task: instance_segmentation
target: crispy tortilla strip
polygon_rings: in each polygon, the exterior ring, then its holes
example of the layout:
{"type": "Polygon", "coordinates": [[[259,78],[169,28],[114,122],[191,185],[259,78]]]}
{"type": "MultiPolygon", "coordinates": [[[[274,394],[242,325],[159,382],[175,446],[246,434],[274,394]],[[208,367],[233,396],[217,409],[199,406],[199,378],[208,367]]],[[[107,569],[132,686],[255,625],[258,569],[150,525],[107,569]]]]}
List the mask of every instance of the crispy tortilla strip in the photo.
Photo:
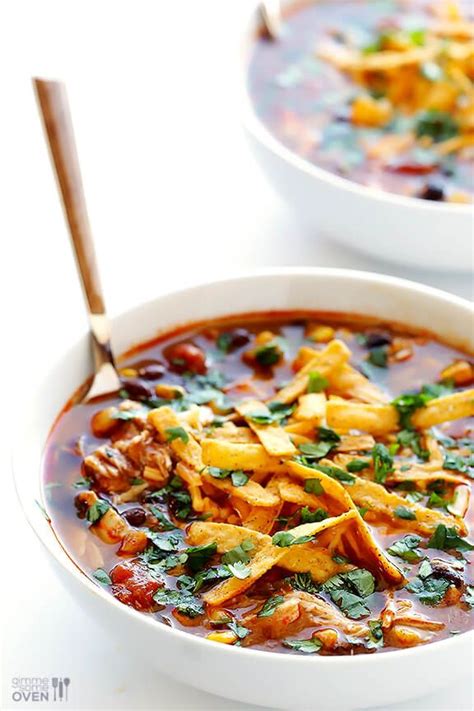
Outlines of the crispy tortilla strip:
{"type": "Polygon", "coordinates": [[[224,523],[202,522],[193,522],[187,530],[186,538],[188,543],[192,546],[200,546],[215,542],[217,546],[217,552],[222,554],[240,545],[245,540],[251,540],[254,546],[251,553],[255,553],[262,548],[271,544],[271,537],[245,527],[224,523]]]}
{"type": "Polygon", "coordinates": [[[347,362],[351,354],[346,345],[341,341],[337,340],[333,340],[322,351],[315,351],[314,357],[301,368],[290,383],[279,391],[272,399],[271,402],[279,402],[287,404],[292,402],[305,393],[308,385],[309,372],[318,372],[321,376],[326,377],[336,368],[347,362]]]}
{"type": "Polygon", "coordinates": [[[274,525],[276,520],[280,514],[283,502],[280,501],[278,505],[274,507],[252,507],[248,515],[242,520],[242,524],[248,528],[266,534],[270,533],[274,525]]]}
{"type": "Polygon", "coordinates": [[[414,413],[411,419],[412,425],[419,429],[426,429],[444,422],[462,418],[474,416],[474,389],[466,390],[431,400],[425,407],[421,408],[414,413]]]}
{"type": "Polygon", "coordinates": [[[391,72],[395,69],[419,64],[433,60],[442,46],[440,42],[431,40],[422,47],[414,47],[405,51],[388,50],[378,51],[371,54],[363,54],[358,51],[347,48],[331,40],[325,40],[320,43],[317,54],[320,58],[331,63],[343,71],[357,72],[391,72]]]}
{"type": "Polygon", "coordinates": [[[342,435],[341,440],[336,446],[336,451],[342,453],[348,452],[367,451],[371,450],[375,444],[374,438],[370,435],[342,435]]]}
{"type": "Polygon", "coordinates": [[[288,434],[283,428],[276,424],[257,424],[250,416],[255,414],[271,416],[271,413],[267,406],[257,400],[245,400],[236,405],[236,410],[246,421],[249,426],[257,436],[269,455],[278,457],[281,456],[294,456],[297,452],[296,448],[292,443],[288,434]]]}
{"type": "Polygon", "coordinates": [[[331,554],[327,549],[318,547],[309,542],[308,544],[296,545],[289,548],[285,556],[279,561],[278,565],[292,572],[297,573],[309,572],[314,581],[318,583],[323,583],[331,577],[339,573],[345,572],[353,568],[353,565],[336,563],[331,554]]]}
{"type": "Polygon", "coordinates": [[[201,491],[202,481],[200,476],[197,472],[186,465],[182,462],[179,462],[176,467],[176,474],[187,484],[190,496],[191,496],[193,509],[197,512],[201,512],[204,511],[204,503],[201,491]]]}
{"type": "Polygon", "coordinates": [[[340,432],[346,432],[353,429],[362,431],[374,435],[381,435],[398,430],[399,422],[398,414],[395,408],[388,404],[371,404],[350,402],[337,399],[330,399],[326,408],[326,416],[328,426],[340,432]]]}
{"type": "Polygon", "coordinates": [[[314,437],[315,429],[315,424],[310,421],[300,421],[298,422],[291,419],[288,423],[284,428],[292,437],[293,441],[295,441],[295,435],[300,437],[304,437],[312,439],[314,437]]]}
{"type": "Polygon", "coordinates": [[[465,480],[462,476],[451,473],[444,470],[427,471],[421,466],[413,465],[408,471],[402,471],[398,468],[387,476],[386,483],[388,485],[404,482],[414,482],[419,489],[425,490],[430,483],[437,481],[443,481],[448,484],[457,485],[466,484],[465,480]]]}
{"type": "MultiPolygon", "coordinates": [[[[250,576],[242,580],[234,577],[220,583],[210,590],[203,594],[204,601],[211,606],[217,606],[242,593],[249,588],[261,577],[284,557],[288,553],[288,548],[276,546],[270,543],[259,550],[248,565],[250,569],[250,576]]],[[[346,525],[348,521],[354,517],[354,512],[350,511],[338,517],[325,519],[324,521],[310,524],[304,524],[288,531],[295,537],[310,535],[315,535],[325,530],[342,524],[346,525]]]]}
{"type": "Polygon", "coordinates": [[[232,442],[243,443],[258,443],[259,441],[257,437],[251,429],[247,427],[239,427],[228,421],[224,426],[215,429],[210,437],[214,439],[221,439],[232,442]]]}
{"type": "Polygon", "coordinates": [[[235,487],[229,478],[221,479],[213,477],[204,470],[201,476],[203,481],[228,494],[241,499],[253,506],[272,507],[277,506],[279,502],[279,497],[268,491],[258,483],[250,479],[242,486],[235,487]]]}
{"type": "Polygon", "coordinates": [[[432,535],[438,524],[443,524],[449,527],[455,527],[460,535],[467,535],[467,529],[465,523],[460,519],[409,501],[403,497],[393,492],[388,492],[381,484],[356,477],[356,481],[347,489],[352,499],[357,506],[369,509],[367,515],[379,517],[387,521],[392,525],[426,536],[432,535]],[[396,517],[394,511],[397,506],[402,506],[415,514],[417,520],[407,520],[396,517]]]}
{"type": "Polygon", "coordinates": [[[194,438],[188,425],[179,418],[176,412],[169,407],[165,406],[150,411],[148,415],[148,421],[157,431],[164,442],[168,441],[168,435],[167,430],[173,428],[182,427],[186,432],[188,436],[188,441],[186,442],[179,438],[173,439],[169,444],[174,453],[190,467],[198,472],[202,470],[204,465],[201,456],[201,448],[198,442],[194,438]]]}
{"type": "MultiPolygon", "coordinates": [[[[325,493],[322,497],[325,506],[333,515],[335,511],[351,510],[355,512],[355,521],[354,530],[348,531],[344,534],[344,543],[346,555],[352,560],[372,571],[377,577],[390,584],[400,584],[403,580],[403,576],[399,569],[389,560],[376,542],[367,523],[363,520],[359,513],[356,505],[349,494],[351,486],[347,486],[347,491],[340,482],[319,471],[295,462],[287,462],[290,473],[301,479],[319,478],[325,493]]],[[[322,459],[321,464],[333,465],[331,461],[322,459]]]]}
{"type": "Polygon", "coordinates": [[[265,473],[270,473],[285,472],[286,468],[285,464],[280,462],[278,458],[270,456],[261,444],[244,444],[207,438],[201,441],[202,451],[202,459],[205,465],[218,467],[224,469],[249,471],[265,473]]]}
{"type": "Polygon", "coordinates": [[[297,483],[288,475],[278,475],[277,481],[280,495],[283,500],[284,501],[304,506],[308,506],[312,508],[317,508],[322,506],[321,500],[313,494],[305,492],[304,487],[297,483]]]}
{"type": "Polygon", "coordinates": [[[310,422],[314,425],[318,425],[322,423],[325,417],[326,409],[326,403],[327,399],[325,394],[323,392],[319,393],[312,393],[301,395],[298,402],[298,405],[293,414],[293,418],[298,421],[306,422],[310,422]]]}
{"type": "Polygon", "coordinates": [[[329,377],[331,389],[334,393],[343,396],[356,399],[366,403],[387,403],[391,399],[378,386],[373,383],[361,373],[348,364],[344,364],[341,368],[334,370],[329,377]]]}

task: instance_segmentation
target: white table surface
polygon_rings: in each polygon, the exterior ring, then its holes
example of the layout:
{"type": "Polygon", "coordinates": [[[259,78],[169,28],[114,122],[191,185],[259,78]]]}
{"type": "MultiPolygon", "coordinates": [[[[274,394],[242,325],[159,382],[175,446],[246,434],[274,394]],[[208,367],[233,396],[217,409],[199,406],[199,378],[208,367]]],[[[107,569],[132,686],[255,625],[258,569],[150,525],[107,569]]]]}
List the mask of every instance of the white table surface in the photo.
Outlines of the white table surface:
{"type": "MultiPolygon", "coordinates": [[[[86,323],[73,263],[29,81],[31,74],[61,77],[68,82],[89,205],[111,314],[170,289],[230,270],[280,265],[323,265],[365,269],[406,276],[471,298],[473,281],[468,277],[418,272],[375,262],[325,241],[304,229],[266,184],[249,153],[241,131],[232,77],[237,29],[249,0],[128,0],[41,0],[3,0],[0,6],[0,61],[3,95],[0,175],[2,200],[0,213],[2,248],[0,281],[3,323],[1,385],[4,401],[1,411],[2,453],[2,610],[4,638],[2,688],[3,708],[23,706],[11,700],[11,678],[19,676],[70,676],[70,709],[251,709],[183,686],[154,673],[140,660],[130,659],[122,640],[108,638],[93,623],[89,623],[53,577],[43,550],[23,521],[9,474],[9,403],[28,407],[28,389],[67,344],[85,329],[86,323]]],[[[468,680],[445,692],[391,708],[461,711],[472,707],[472,691],[468,680]]],[[[429,693],[429,680],[420,680],[420,693],[429,693]]]]}

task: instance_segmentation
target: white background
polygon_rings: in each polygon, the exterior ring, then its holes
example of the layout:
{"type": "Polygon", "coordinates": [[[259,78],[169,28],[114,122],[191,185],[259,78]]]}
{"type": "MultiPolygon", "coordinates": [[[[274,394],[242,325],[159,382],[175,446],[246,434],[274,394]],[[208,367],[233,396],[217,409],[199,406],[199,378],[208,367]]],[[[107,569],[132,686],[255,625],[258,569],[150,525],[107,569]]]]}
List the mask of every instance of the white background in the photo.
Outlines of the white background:
{"type": "MultiPolygon", "coordinates": [[[[33,73],[64,78],[68,84],[89,205],[110,313],[114,313],[174,287],[234,269],[279,265],[318,265],[345,266],[401,275],[441,287],[468,298],[473,295],[470,277],[415,272],[372,261],[326,242],[304,229],[273,193],[252,161],[241,131],[234,77],[236,40],[249,0],[162,0],[148,1],[3,0],[0,6],[0,65],[2,98],[0,142],[0,176],[2,363],[0,368],[2,464],[2,549],[1,600],[4,633],[3,658],[3,706],[10,709],[10,679],[15,676],[70,676],[70,709],[245,709],[237,704],[196,692],[154,674],[142,660],[130,659],[121,636],[111,639],[87,620],[58,585],[34,536],[25,525],[12,488],[8,448],[15,407],[28,407],[28,394],[43,370],[87,326],[78,284],[29,80],[33,73]]],[[[395,708],[460,711],[473,706],[469,681],[446,692],[395,708]]],[[[429,679],[420,679],[420,694],[429,694],[429,679]]]]}

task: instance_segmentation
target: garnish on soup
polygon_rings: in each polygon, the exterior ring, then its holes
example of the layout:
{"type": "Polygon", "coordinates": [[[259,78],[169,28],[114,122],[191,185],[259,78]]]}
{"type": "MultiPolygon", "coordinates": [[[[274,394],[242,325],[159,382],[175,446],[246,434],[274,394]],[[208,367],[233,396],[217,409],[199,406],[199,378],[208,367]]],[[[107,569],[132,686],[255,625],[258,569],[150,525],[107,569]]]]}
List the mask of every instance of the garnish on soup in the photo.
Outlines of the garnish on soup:
{"type": "Polygon", "coordinates": [[[168,624],[217,642],[290,653],[326,655],[380,652],[435,641],[472,626],[473,550],[471,490],[474,473],[474,368],[468,357],[427,337],[349,317],[323,319],[314,314],[291,314],[285,317],[257,316],[218,322],[168,335],[129,354],[120,370],[124,386],[118,397],[100,403],[70,407],[62,414],[49,439],[45,460],[45,497],[53,525],[73,558],[92,579],[126,605],[168,624]]]}
{"type": "Polygon", "coordinates": [[[471,6],[467,2],[418,0],[376,0],[369,2],[340,1],[308,3],[290,10],[285,21],[285,30],[278,42],[257,41],[250,65],[249,89],[258,114],[272,133],[291,149],[315,164],[368,186],[433,201],[470,202],[474,191],[474,25],[471,6]]]}

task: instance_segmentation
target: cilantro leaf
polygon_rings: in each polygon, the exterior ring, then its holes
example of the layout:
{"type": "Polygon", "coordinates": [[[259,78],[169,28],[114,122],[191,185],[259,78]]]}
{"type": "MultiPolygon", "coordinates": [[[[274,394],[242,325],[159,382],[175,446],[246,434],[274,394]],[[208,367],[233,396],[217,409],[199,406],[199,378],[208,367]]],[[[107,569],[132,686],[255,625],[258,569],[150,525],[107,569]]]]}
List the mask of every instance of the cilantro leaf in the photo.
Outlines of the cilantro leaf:
{"type": "Polygon", "coordinates": [[[109,503],[103,499],[99,499],[99,500],[91,505],[88,509],[86,514],[86,518],[89,522],[93,524],[99,521],[102,517],[111,507],[109,503]]]}
{"type": "Polygon", "coordinates": [[[187,444],[189,440],[189,436],[183,427],[172,427],[165,430],[166,436],[166,441],[171,442],[176,439],[180,439],[183,443],[187,444]]]}
{"type": "Polygon", "coordinates": [[[317,638],[315,637],[307,640],[293,639],[284,639],[282,643],[285,646],[291,649],[308,654],[316,653],[320,650],[322,646],[322,642],[317,638]]]}
{"type": "Polygon", "coordinates": [[[416,595],[422,604],[431,605],[436,605],[441,602],[450,584],[450,582],[444,578],[438,578],[430,576],[425,578],[415,577],[406,587],[406,589],[416,595]]]}
{"type": "Polygon", "coordinates": [[[467,585],[464,594],[462,598],[462,601],[466,603],[472,608],[474,609],[474,585],[467,585]]]}
{"type": "Polygon", "coordinates": [[[378,648],[383,646],[384,640],[382,624],[380,620],[369,620],[368,624],[369,630],[369,640],[367,644],[368,648],[378,648]]]}
{"type": "Polygon", "coordinates": [[[302,523],[312,523],[321,521],[329,517],[329,513],[323,508],[319,507],[313,512],[306,506],[300,510],[300,517],[302,523]]]}
{"type": "Polygon", "coordinates": [[[320,480],[316,478],[312,478],[310,479],[306,479],[304,485],[304,492],[316,495],[321,495],[325,493],[322,485],[320,480]]]}
{"type": "Polygon", "coordinates": [[[458,134],[459,130],[459,125],[450,113],[441,111],[434,109],[430,109],[419,114],[416,125],[416,133],[417,137],[428,136],[432,138],[435,142],[444,141],[458,134]]]}
{"type": "Polygon", "coordinates": [[[329,382],[327,378],[317,371],[313,371],[308,374],[308,378],[307,393],[318,393],[323,391],[329,386],[329,382]]]}
{"type": "Polygon", "coordinates": [[[376,443],[371,452],[374,470],[374,477],[376,482],[380,483],[384,483],[388,473],[393,472],[393,457],[388,448],[384,445],[380,443],[376,443]]]}
{"type": "Polygon", "coordinates": [[[238,487],[244,486],[247,482],[248,482],[249,478],[244,472],[239,470],[240,471],[233,471],[230,476],[233,486],[238,487]]]}
{"type": "Polygon", "coordinates": [[[187,556],[187,565],[191,571],[196,572],[202,569],[209,560],[217,551],[217,544],[213,542],[208,544],[188,548],[184,551],[187,556]]]}
{"type": "Polygon", "coordinates": [[[222,563],[229,564],[234,564],[237,562],[241,562],[246,564],[250,561],[250,557],[248,554],[249,551],[253,550],[254,544],[251,539],[244,539],[242,543],[226,552],[222,557],[222,563]]]}
{"type": "Polygon", "coordinates": [[[241,561],[236,561],[235,563],[231,563],[227,565],[227,567],[231,574],[235,577],[242,580],[250,576],[251,572],[250,568],[249,568],[241,561]]]}
{"type": "Polygon", "coordinates": [[[174,590],[160,589],[153,595],[153,599],[160,605],[171,605],[182,614],[191,618],[194,618],[204,613],[204,606],[202,601],[195,597],[185,590],[174,590]]]}
{"type": "Polygon", "coordinates": [[[370,571],[364,569],[358,568],[345,573],[339,573],[329,579],[321,586],[324,591],[329,594],[334,603],[339,606],[345,615],[353,619],[358,619],[369,614],[369,610],[364,600],[375,591],[375,581],[374,577],[370,571]]]}
{"type": "Polygon", "coordinates": [[[411,421],[411,417],[416,410],[426,406],[426,404],[432,400],[452,392],[452,388],[446,385],[436,384],[424,385],[420,391],[416,393],[409,393],[403,394],[394,399],[391,404],[397,409],[399,416],[401,426],[406,429],[412,429],[411,421]]]}
{"type": "Polygon", "coordinates": [[[397,505],[394,510],[394,515],[398,518],[406,520],[416,520],[416,513],[407,507],[401,505],[397,505]]]}
{"type": "Polygon", "coordinates": [[[281,339],[275,339],[267,343],[256,348],[254,352],[255,359],[259,365],[264,366],[262,367],[272,366],[279,362],[283,355],[281,346],[279,340],[281,339]]]}
{"type": "Polygon", "coordinates": [[[370,467],[371,465],[370,461],[366,459],[354,459],[347,463],[346,469],[352,473],[356,473],[361,471],[370,467]]]}
{"type": "Polygon", "coordinates": [[[231,622],[227,624],[228,628],[240,639],[244,639],[250,632],[250,630],[244,626],[239,624],[235,619],[231,622]]]}
{"type": "Polygon", "coordinates": [[[409,534],[395,542],[388,548],[388,552],[410,563],[420,562],[422,555],[418,548],[419,544],[423,541],[420,536],[413,534],[409,534]]]}
{"type": "Polygon", "coordinates": [[[257,615],[257,617],[269,617],[273,615],[277,607],[283,603],[285,599],[282,595],[276,595],[267,599],[263,606],[257,615]]]}
{"type": "Polygon", "coordinates": [[[304,573],[296,573],[295,575],[288,579],[290,584],[293,589],[298,590],[309,593],[314,594],[318,592],[318,587],[314,582],[309,571],[304,573]]]}
{"type": "Polygon", "coordinates": [[[466,552],[469,551],[474,550],[474,545],[468,541],[458,536],[456,529],[453,527],[447,527],[443,524],[439,524],[432,535],[428,542],[428,547],[443,550],[450,550],[452,549],[466,552]]]}
{"type": "Polygon", "coordinates": [[[288,531],[279,531],[272,536],[272,544],[281,547],[290,547],[288,546],[303,544],[312,541],[315,537],[312,535],[308,535],[296,537],[288,531]]]}
{"type": "Polygon", "coordinates": [[[112,581],[110,577],[106,571],[101,568],[97,568],[92,574],[95,579],[102,585],[111,585],[112,581]]]}
{"type": "Polygon", "coordinates": [[[320,459],[324,457],[334,448],[335,444],[332,442],[320,441],[316,443],[303,443],[298,446],[299,451],[304,455],[307,460],[315,460],[320,459]]]}
{"type": "Polygon", "coordinates": [[[422,448],[420,435],[417,431],[409,429],[402,429],[397,436],[397,441],[401,447],[407,447],[411,449],[416,456],[425,461],[429,458],[429,452],[425,449],[422,448]]]}
{"type": "Polygon", "coordinates": [[[450,453],[445,456],[443,464],[443,468],[446,469],[456,471],[463,473],[470,473],[470,468],[474,467],[474,456],[470,456],[466,457],[450,453]]]}
{"type": "Polygon", "coordinates": [[[385,345],[371,348],[368,355],[367,360],[373,365],[380,368],[387,368],[388,364],[388,347],[385,345]]]}

